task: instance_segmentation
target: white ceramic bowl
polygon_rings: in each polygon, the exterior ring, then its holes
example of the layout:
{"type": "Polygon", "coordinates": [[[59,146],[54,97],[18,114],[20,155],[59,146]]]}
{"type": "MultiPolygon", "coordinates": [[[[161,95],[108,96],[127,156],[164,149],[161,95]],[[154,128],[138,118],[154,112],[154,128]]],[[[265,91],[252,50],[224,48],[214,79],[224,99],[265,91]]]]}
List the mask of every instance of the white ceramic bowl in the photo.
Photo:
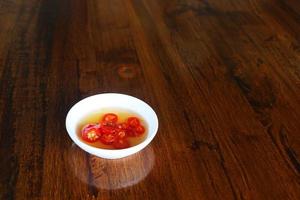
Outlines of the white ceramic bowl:
{"type": "Polygon", "coordinates": [[[141,100],[131,96],[122,94],[114,93],[104,93],[102,94],[94,95],[86,98],[80,101],[73,106],[69,111],[66,118],[66,128],[68,133],[71,138],[80,148],[89,153],[99,157],[110,159],[115,159],[125,157],[135,153],[141,150],[149,144],[152,140],[156,134],[158,129],[158,119],[156,114],[152,108],[147,104],[141,100]],[[114,150],[104,149],[93,147],[81,141],[76,133],[77,126],[82,118],[95,111],[102,109],[103,108],[116,108],[125,109],[136,113],[142,117],[148,125],[148,134],[145,140],[141,143],[135,146],[126,149],[114,150]]]}

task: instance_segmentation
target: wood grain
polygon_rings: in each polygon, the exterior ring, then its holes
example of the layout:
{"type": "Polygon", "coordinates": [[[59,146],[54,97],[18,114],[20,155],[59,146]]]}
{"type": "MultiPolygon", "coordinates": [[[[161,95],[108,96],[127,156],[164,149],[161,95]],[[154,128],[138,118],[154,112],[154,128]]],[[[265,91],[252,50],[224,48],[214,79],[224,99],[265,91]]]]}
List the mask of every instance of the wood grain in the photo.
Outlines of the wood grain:
{"type": "Polygon", "coordinates": [[[214,0],[210,1],[202,0],[97,0],[86,1],[80,0],[32,0],[26,1],[6,0],[0,2],[0,193],[0,199],[300,199],[300,46],[300,3],[295,0],[214,0]],[[149,147],[137,154],[120,160],[105,160],[89,155],[73,144],[64,127],[65,116],[72,105],[84,97],[102,92],[118,92],[135,96],[149,103],[158,114],[160,126],[158,134],[149,147]]]}

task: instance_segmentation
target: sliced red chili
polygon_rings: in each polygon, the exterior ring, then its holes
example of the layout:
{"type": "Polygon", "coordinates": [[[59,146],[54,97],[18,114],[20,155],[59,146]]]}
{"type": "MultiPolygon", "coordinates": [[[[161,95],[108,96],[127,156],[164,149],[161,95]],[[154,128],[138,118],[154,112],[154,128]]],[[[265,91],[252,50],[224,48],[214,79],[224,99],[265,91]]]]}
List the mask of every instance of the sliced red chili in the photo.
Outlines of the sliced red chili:
{"type": "Polygon", "coordinates": [[[102,119],[102,122],[107,123],[117,123],[118,119],[118,116],[116,114],[112,113],[108,113],[104,115],[102,119]]]}
{"type": "Polygon", "coordinates": [[[136,117],[129,117],[127,120],[127,124],[132,127],[136,127],[140,125],[140,122],[138,118],[136,117]]]}
{"type": "Polygon", "coordinates": [[[145,128],[141,125],[137,127],[136,126],[135,132],[139,135],[144,133],[145,132],[145,128]]]}
{"type": "Polygon", "coordinates": [[[116,135],[117,134],[111,133],[107,134],[104,134],[100,137],[100,141],[103,143],[108,145],[113,143],[115,141],[116,135]]]}
{"type": "Polygon", "coordinates": [[[113,143],[114,148],[118,149],[122,149],[130,147],[130,145],[127,139],[125,138],[121,139],[116,139],[113,143]]]}
{"type": "Polygon", "coordinates": [[[81,133],[83,141],[84,140],[91,143],[94,142],[96,142],[99,138],[101,134],[99,130],[99,125],[97,124],[87,124],[87,125],[83,127],[81,133]]]}
{"type": "Polygon", "coordinates": [[[112,134],[116,132],[116,128],[114,126],[102,125],[100,128],[100,132],[103,134],[112,134]]]}
{"type": "Polygon", "coordinates": [[[125,138],[126,136],[126,132],[123,130],[119,130],[116,135],[117,138],[122,139],[120,138],[125,138]]]}

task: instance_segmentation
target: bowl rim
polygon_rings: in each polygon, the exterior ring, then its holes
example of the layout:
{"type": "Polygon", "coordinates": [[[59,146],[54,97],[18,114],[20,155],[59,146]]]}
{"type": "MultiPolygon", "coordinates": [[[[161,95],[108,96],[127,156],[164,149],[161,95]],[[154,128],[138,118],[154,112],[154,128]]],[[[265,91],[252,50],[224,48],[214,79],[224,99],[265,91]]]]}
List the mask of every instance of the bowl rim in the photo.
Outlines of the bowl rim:
{"type": "MultiPolygon", "coordinates": [[[[101,93],[93,95],[84,98],[72,105],[67,114],[65,120],[65,126],[69,136],[76,145],[77,145],[85,151],[89,153],[93,154],[92,152],[113,153],[117,153],[126,151],[130,152],[134,150],[139,149],[138,150],[134,152],[137,152],[141,150],[149,144],[153,139],[157,133],[159,125],[158,119],[157,115],[151,106],[142,100],[133,96],[125,94],[119,93],[101,93]],[[154,126],[153,133],[148,135],[150,136],[145,139],[145,140],[138,144],[134,146],[128,148],[122,149],[104,149],[96,147],[94,147],[85,143],[79,139],[76,135],[77,134],[71,134],[72,131],[68,129],[68,122],[73,110],[77,107],[83,102],[93,98],[98,98],[102,96],[112,96],[123,96],[127,98],[130,98],[142,104],[147,107],[152,113],[154,117],[154,126]]],[[[144,119],[148,124],[150,122],[148,122],[144,119]]]]}

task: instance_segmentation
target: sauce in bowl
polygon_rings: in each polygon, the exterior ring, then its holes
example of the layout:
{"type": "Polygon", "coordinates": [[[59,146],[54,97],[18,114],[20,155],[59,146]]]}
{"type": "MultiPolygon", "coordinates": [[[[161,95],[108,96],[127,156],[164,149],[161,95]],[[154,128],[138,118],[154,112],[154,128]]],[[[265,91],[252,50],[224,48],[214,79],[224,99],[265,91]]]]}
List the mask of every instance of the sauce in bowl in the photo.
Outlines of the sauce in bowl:
{"type": "Polygon", "coordinates": [[[89,145],[97,148],[106,149],[122,149],[131,147],[137,145],[141,143],[146,139],[148,130],[147,125],[145,121],[142,117],[135,113],[131,111],[127,110],[114,108],[108,109],[102,109],[98,111],[93,112],[83,117],[80,121],[77,127],[77,134],[80,140],[85,143],[89,145]]]}

